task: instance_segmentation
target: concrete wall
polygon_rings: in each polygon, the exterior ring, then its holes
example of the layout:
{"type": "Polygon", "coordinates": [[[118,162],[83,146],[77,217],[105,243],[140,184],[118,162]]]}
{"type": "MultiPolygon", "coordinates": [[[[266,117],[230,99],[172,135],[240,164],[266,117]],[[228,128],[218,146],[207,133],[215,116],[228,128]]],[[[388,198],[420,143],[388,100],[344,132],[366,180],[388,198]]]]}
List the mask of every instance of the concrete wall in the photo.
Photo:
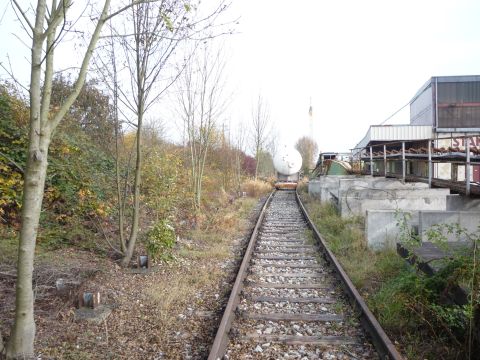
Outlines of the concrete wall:
{"type": "MultiPolygon", "coordinates": [[[[480,199],[474,199],[458,195],[450,195],[450,189],[430,189],[426,183],[403,183],[396,179],[388,179],[381,177],[346,175],[348,176],[322,176],[309,182],[309,193],[317,198],[322,202],[335,201],[342,217],[357,215],[365,216],[365,236],[369,247],[376,249],[387,247],[394,248],[399,236],[396,213],[399,209],[411,214],[408,225],[417,229],[423,240],[427,240],[426,230],[435,224],[453,224],[458,223],[469,232],[475,232],[480,224],[480,199]]],[[[449,236],[450,241],[456,240],[454,236],[449,236]]]]}
{"type": "MultiPolygon", "coordinates": [[[[478,227],[480,224],[480,212],[468,211],[405,211],[410,214],[410,218],[406,223],[411,227],[416,227],[422,241],[429,241],[427,232],[433,225],[440,224],[458,224],[470,233],[478,231],[478,227]]],[[[365,237],[368,247],[377,250],[385,248],[389,248],[394,249],[400,237],[400,229],[397,224],[397,211],[393,210],[366,210],[365,227],[365,237]]],[[[468,240],[462,235],[459,239],[456,235],[444,233],[448,241],[468,240]]]]}
{"type": "Polygon", "coordinates": [[[310,179],[308,183],[308,194],[313,197],[316,198],[320,198],[321,185],[321,181],[318,179],[310,179]]]}
{"type": "MultiPolygon", "coordinates": [[[[423,211],[419,213],[419,234],[421,235],[422,241],[429,241],[427,232],[433,225],[440,224],[448,224],[452,225],[457,224],[469,233],[474,233],[479,231],[480,219],[480,212],[476,211],[423,211]]],[[[455,234],[448,234],[446,231],[442,234],[446,236],[448,241],[455,241],[460,240],[465,241],[469,239],[462,235],[460,237],[455,234]]]]}
{"type": "Polygon", "coordinates": [[[360,178],[356,175],[329,175],[327,176],[321,176],[318,178],[310,180],[308,184],[308,190],[310,195],[318,199],[322,202],[327,202],[332,200],[332,197],[338,198],[338,193],[339,183],[341,179],[349,179],[360,178]]]}
{"type": "MultiPolygon", "coordinates": [[[[397,212],[390,210],[367,210],[365,220],[365,237],[368,247],[375,250],[378,250],[386,248],[395,249],[397,241],[399,241],[400,233],[400,229],[397,225],[397,212]]],[[[417,211],[409,212],[411,217],[407,221],[408,226],[414,226],[418,227],[419,215],[417,211]]]]}
{"type": "Polygon", "coordinates": [[[452,194],[447,196],[447,211],[480,211],[480,199],[476,199],[456,194],[452,194]]]}
{"type": "Polygon", "coordinates": [[[351,190],[340,192],[339,197],[339,210],[342,217],[354,216],[356,215],[365,216],[367,210],[439,210],[446,210],[446,197],[449,193],[449,189],[415,189],[409,190],[379,189],[367,188],[369,189],[351,190]]]}

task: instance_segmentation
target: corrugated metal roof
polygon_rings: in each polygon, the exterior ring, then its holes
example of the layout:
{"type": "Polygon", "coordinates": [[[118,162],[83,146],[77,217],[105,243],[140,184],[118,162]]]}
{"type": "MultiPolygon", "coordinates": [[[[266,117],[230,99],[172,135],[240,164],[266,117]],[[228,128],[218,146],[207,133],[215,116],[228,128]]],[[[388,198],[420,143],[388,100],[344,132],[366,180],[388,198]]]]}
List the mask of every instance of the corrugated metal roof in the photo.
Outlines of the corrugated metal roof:
{"type": "Polygon", "coordinates": [[[433,132],[432,126],[428,125],[372,125],[365,136],[355,147],[355,149],[360,149],[366,147],[370,142],[375,141],[386,142],[400,140],[415,140],[428,139],[432,138],[433,132]]]}

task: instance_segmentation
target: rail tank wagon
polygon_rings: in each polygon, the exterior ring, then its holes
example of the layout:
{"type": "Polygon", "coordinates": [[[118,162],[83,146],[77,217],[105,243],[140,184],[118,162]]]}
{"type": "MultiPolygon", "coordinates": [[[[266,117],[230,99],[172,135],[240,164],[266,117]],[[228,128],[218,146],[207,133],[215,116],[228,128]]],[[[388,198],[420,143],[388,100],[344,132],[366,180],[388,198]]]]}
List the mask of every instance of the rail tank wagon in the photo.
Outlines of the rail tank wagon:
{"type": "Polygon", "coordinates": [[[296,189],[299,179],[299,172],[302,166],[302,158],[300,154],[297,150],[292,147],[284,146],[278,152],[274,157],[273,161],[274,165],[277,175],[277,179],[275,185],[276,189],[296,189]]]}

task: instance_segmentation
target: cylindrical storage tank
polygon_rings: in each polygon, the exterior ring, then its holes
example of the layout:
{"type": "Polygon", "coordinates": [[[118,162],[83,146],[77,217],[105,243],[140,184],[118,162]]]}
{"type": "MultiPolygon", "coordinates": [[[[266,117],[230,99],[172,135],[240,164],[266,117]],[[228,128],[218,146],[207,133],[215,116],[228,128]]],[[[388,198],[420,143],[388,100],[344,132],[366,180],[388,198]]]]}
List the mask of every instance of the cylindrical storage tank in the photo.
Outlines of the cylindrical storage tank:
{"type": "Polygon", "coordinates": [[[285,146],[280,149],[275,156],[273,160],[275,170],[280,174],[288,176],[293,175],[299,172],[301,168],[302,164],[302,159],[301,155],[297,150],[292,147],[285,146]]]}

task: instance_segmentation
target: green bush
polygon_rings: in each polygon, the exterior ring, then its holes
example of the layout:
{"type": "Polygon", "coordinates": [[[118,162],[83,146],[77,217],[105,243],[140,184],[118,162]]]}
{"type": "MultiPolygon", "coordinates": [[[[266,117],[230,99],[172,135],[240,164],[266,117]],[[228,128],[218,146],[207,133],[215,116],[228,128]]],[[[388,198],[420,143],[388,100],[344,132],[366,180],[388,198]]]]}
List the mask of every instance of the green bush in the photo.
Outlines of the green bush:
{"type": "Polygon", "coordinates": [[[172,258],[172,250],[175,244],[176,237],[175,236],[175,231],[172,225],[166,219],[157,223],[147,232],[146,237],[146,248],[149,255],[153,260],[159,260],[166,261],[172,258]]]}

